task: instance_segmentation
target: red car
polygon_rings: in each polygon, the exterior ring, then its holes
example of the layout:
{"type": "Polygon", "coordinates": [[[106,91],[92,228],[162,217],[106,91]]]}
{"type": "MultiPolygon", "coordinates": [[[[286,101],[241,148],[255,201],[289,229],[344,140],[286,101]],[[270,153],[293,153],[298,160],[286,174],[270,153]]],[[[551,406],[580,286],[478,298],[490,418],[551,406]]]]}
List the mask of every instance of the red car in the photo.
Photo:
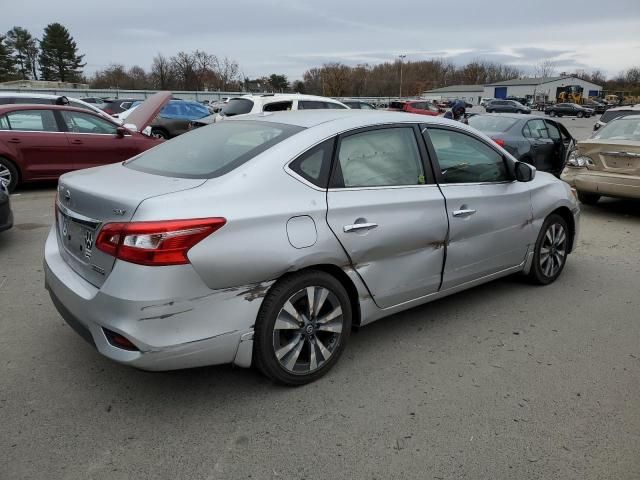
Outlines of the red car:
{"type": "Polygon", "coordinates": [[[33,104],[17,104],[0,106],[0,179],[4,181],[12,192],[18,184],[42,180],[55,180],[61,175],[70,171],[123,161],[158,144],[160,140],[142,133],[172,96],[169,92],[160,92],[148,98],[127,119],[127,126],[122,126],[86,110],[65,106],[33,104]]]}
{"type": "Polygon", "coordinates": [[[423,100],[419,100],[415,101],[394,101],[390,102],[388,110],[391,111],[401,111],[411,113],[433,116],[438,116],[441,112],[433,103],[423,100]]]}

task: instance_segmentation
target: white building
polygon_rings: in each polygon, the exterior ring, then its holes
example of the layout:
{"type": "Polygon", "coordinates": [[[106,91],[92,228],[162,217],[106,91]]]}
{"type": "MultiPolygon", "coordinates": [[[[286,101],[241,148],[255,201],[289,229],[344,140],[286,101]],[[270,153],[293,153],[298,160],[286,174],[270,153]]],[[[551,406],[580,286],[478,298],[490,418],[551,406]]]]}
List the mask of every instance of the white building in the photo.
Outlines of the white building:
{"type": "Polygon", "coordinates": [[[453,85],[423,92],[421,98],[429,100],[444,100],[459,99],[464,100],[474,105],[479,105],[485,89],[485,85],[453,85]]]}
{"type": "Polygon", "coordinates": [[[482,97],[498,98],[517,97],[521,98],[546,96],[548,100],[555,100],[558,92],[558,88],[570,85],[580,85],[583,89],[583,98],[599,96],[602,90],[602,86],[586,81],[574,76],[559,76],[561,77],[532,78],[514,79],[485,85],[482,97]]]}

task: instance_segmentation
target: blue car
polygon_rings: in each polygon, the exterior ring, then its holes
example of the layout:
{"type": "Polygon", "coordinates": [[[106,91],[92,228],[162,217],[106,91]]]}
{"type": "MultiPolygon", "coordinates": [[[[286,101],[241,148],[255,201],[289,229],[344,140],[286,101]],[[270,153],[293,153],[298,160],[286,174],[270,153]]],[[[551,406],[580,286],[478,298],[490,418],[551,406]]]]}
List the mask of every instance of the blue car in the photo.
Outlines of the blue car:
{"type": "MultiPolygon", "coordinates": [[[[179,135],[188,131],[190,122],[210,115],[209,109],[203,105],[195,101],[177,100],[171,100],[160,112],[151,125],[152,129],[151,135],[157,138],[169,139],[179,135]]],[[[142,102],[138,101],[131,106],[135,107],[142,102]]]]}

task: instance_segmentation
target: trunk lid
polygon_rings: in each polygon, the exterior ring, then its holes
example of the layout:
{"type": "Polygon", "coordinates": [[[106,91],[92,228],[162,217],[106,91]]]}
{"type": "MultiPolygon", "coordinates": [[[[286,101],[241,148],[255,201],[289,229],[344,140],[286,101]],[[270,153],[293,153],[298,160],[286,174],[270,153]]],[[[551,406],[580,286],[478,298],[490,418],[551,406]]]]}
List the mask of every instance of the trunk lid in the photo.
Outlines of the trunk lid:
{"type": "Polygon", "coordinates": [[[580,154],[588,156],[593,160],[594,165],[587,165],[588,170],[602,171],[612,173],[634,175],[640,175],[640,141],[620,140],[608,140],[590,139],[578,142],[578,147],[580,154]]]}
{"type": "Polygon", "coordinates": [[[162,109],[171,99],[171,92],[163,91],[155,94],[149,97],[132,111],[125,119],[127,125],[138,132],[142,132],[146,127],[150,125],[162,109]]]}
{"type": "Polygon", "coordinates": [[[115,258],[95,248],[95,240],[102,225],[111,222],[125,222],[130,221],[141,202],[146,199],[197,187],[204,183],[206,179],[184,179],[149,174],[126,168],[121,163],[83,170],[64,175],[60,178],[56,206],[56,227],[61,254],[70,267],[86,280],[97,287],[102,285],[112,270],[115,258]]]}

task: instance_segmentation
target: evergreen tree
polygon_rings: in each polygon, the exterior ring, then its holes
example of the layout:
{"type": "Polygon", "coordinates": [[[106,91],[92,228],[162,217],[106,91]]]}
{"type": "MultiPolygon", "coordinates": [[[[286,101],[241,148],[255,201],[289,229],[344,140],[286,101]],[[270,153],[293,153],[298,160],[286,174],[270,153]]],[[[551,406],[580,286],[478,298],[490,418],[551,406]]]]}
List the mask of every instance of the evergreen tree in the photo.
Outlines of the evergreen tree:
{"type": "Polygon", "coordinates": [[[42,80],[59,81],[76,81],[80,79],[82,75],[82,69],[85,65],[82,61],[85,55],[78,55],[78,50],[77,45],[73,38],[65,27],[58,23],[52,23],[45,28],[43,37],[40,41],[40,49],[39,60],[42,80]]]}
{"type": "Polygon", "coordinates": [[[36,41],[27,30],[21,27],[15,26],[6,33],[6,42],[14,51],[14,57],[20,76],[24,79],[28,79],[32,74],[37,80],[37,76],[34,75],[38,49],[36,41]]]}
{"type": "Polygon", "coordinates": [[[4,35],[0,35],[0,82],[2,82],[13,79],[15,75],[15,63],[14,59],[12,55],[13,52],[11,47],[6,44],[5,37],[4,35]]]}

